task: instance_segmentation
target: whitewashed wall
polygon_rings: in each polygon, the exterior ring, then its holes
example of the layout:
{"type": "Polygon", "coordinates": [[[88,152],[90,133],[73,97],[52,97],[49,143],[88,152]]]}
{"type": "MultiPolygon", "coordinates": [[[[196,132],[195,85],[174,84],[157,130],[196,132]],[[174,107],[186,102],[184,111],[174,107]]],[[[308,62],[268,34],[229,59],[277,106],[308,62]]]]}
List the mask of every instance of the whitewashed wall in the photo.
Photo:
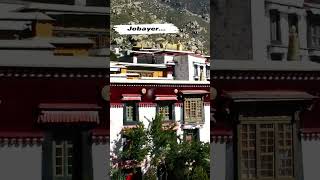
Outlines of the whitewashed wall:
{"type": "Polygon", "coordinates": [[[317,165],[320,160],[320,154],[319,156],[320,148],[320,140],[302,140],[302,152],[303,164],[303,168],[304,180],[314,180],[319,178],[320,177],[320,173],[319,166],[317,165]]]}
{"type": "Polygon", "coordinates": [[[210,105],[205,105],[207,106],[204,106],[205,117],[205,121],[204,125],[200,130],[200,141],[206,142],[210,142],[210,105]]]}
{"type": "Polygon", "coordinates": [[[190,76],[189,64],[188,60],[188,56],[186,55],[183,56],[176,56],[175,55],[174,60],[178,62],[177,63],[175,66],[175,76],[176,80],[189,80],[190,76]]]}
{"type": "Polygon", "coordinates": [[[123,107],[111,107],[110,110],[110,149],[112,153],[115,146],[115,141],[119,141],[121,137],[119,134],[121,132],[123,125],[123,107]]]}
{"type": "Polygon", "coordinates": [[[0,147],[0,165],[1,179],[16,180],[42,180],[42,146],[9,146],[5,145],[0,147]]]}
{"type": "Polygon", "coordinates": [[[149,122],[148,120],[152,121],[155,117],[156,113],[156,107],[139,107],[139,122],[143,122],[144,126],[147,128],[149,126],[149,122]]]}
{"type": "MultiPolygon", "coordinates": [[[[207,78],[206,75],[206,65],[205,63],[206,59],[204,58],[196,57],[188,55],[188,65],[189,79],[187,80],[192,81],[194,81],[194,77],[195,71],[194,66],[195,62],[197,64],[202,64],[200,65],[204,66],[203,73],[204,73],[204,77],[205,79],[207,78]]],[[[198,67],[198,70],[200,76],[200,67],[198,67]]]]}
{"type": "MultiPolygon", "coordinates": [[[[149,120],[150,121],[151,121],[155,118],[156,112],[156,107],[152,106],[141,106],[143,107],[139,107],[139,121],[144,123],[145,128],[148,128],[150,124],[149,120]]],[[[150,166],[150,157],[147,156],[147,158],[144,162],[143,166],[142,166],[141,170],[143,174],[147,172],[147,171],[150,166]]]]}
{"type": "Polygon", "coordinates": [[[211,142],[210,153],[211,158],[210,163],[210,180],[234,180],[234,162],[233,147],[232,143],[220,142],[213,142],[212,144],[211,142]]]}
{"type": "Polygon", "coordinates": [[[92,152],[93,170],[93,174],[94,180],[108,180],[110,179],[108,173],[110,168],[109,165],[109,144],[93,144],[92,147],[92,152]]]}
{"type": "MultiPolygon", "coordinates": [[[[175,121],[180,123],[181,124],[182,124],[183,116],[183,111],[182,107],[176,106],[175,107],[175,121]]],[[[178,136],[180,136],[180,138],[183,138],[183,130],[180,128],[178,128],[177,133],[178,136]]]]}
{"type": "Polygon", "coordinates": [[[210,180],[225,180],[226,178],[226,144],[224,143],[211,143],[210,154],[211,159],[210,162],[211,162],[210,167],[210,180]]]}

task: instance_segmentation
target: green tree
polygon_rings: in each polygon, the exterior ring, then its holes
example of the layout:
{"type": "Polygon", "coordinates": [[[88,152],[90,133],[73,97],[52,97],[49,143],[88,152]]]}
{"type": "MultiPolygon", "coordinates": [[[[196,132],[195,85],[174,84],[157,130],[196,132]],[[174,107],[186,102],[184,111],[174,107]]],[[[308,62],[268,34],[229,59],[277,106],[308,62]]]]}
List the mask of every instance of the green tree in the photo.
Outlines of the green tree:
{"type": "Polygon", "coordinates": [[[209,143],[205,143],[196,141],[186,142],[181,140],[174,129],[175,125],[174,123],[163,125],[163,119],[161,115],[157,115],[150,123],[147,130],[141,123],[135,128],[126,131],[125,135],[128,142],[127,145],[123,149],[120,156],[122,160],[133,160],[140,164],[148,155],[150,158],[150,167],[148,171],[144,176],[144,179],[154,180],[159,173],[162,174],[169,179],[181,180],[188,179],[192,180],[201,177],[201,180],[205,180],[208,179],[210,168],[210,164],[209,160],[210,158],[209,143]]]}
{"type": "Polygon", "coordinates": [[[193,171],[192,176],[191,174],[190,180],[209,180],[208,174],[203,167],[199,166],[197,166],[193,171]]]}
{"type": "Polygon", "coordinates": [[[173,124],[169,124],[165,127],[163,127],[163,117],[160,115],[156,115],[155,119],[150,123],[150,127],[149,132],[151,142],[151,146],[150,150],[151,150],[150,154],[152,159],[152,165],[158,166],[166,162],[164,162],[164,161],[171,149],[173,147],[178,144],[177,139],[178,141],[178,137],[175,130],[173,130],[175,125],[173,124]]]}
{"type": "MultiPolygon", "coordinates": [[[[121,164],[128,164],[128,162],[135,173],[137,167],[145,160],[149,152],[148,141],[148,135],[147,131],[144,126],[143,123],[139,123],[138,122],[137,127],[124,131],[122,135],[126,138],[126,142],[123,145],[122,150],[119,151],[118,156],[116,163],[121,164]]],[[[122,180],[126,174],[126,170],[124,169],[112,169],[111,171],[111,175],[113,180],[122,180]]],[[[118,168],[122,168],[121,166],[118,168]]]]}
{"type": "Polygon", "coordinates": [[[198,141],[193,141],[191,142],[183,142],[179,143],[176,147],[172,148],[172,150],[168,155],[166,159],[167,166],[169,167],[169,176],[174,178],[175,179],[179,180],[186,179],[183,177],[188,177],[188,179],[192,178],[190,176],[194,174],[196,169],[201,167],[208,176],[210,172],[210,164],[209,157],[210,159],[209,148],[209,143],[197,142],[198,141]]]}
{"type": "Polygon", "coordinates": [[[142,123],[139,123],[136,128],[128,129],[128,130],[124,132],[124,137],[127,138],[122,151],[120,154],[121,160],[125,160],[123,161],[130,160],[134,161],[137,163],[141,163],[146,157],[149,151],[148,142],[148,136],[147,131],[142,123]]]}

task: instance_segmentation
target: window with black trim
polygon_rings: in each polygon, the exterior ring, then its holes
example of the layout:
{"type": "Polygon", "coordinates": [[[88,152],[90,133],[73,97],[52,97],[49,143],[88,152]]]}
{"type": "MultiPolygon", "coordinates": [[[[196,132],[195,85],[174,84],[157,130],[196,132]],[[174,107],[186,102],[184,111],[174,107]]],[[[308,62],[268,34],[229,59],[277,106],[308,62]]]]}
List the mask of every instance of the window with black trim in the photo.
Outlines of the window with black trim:
{"type": "Polygon", "coordinates": [[[309,43],[308,43],[311,48],[320,48],[320,24],[319,22],[320,18],[319,16],[311,15],[313,16],[309,17],[309,43]]]}
{"type": "Polygon", "coordinates": [[[137,123],[138,119],[137,121],[137,106],[136,102],[126,102],[124,108],[124,124],[133,124],[137,123]]]}
{"type": "Polygon", "coordinates": [[[70,180],[72,179],[73,159],[73,145],[72,141],[58,140],[54,141],[53,142],[53,170],[54,180],[70,180]]]}
{"type": "Polygon", "coordinates": [[[159,103],[158,104],[157,109],[157,113],[161,115],[162,115],[164,121],[174,120],[174,116],[173,103],[167,102],[161,102],[159,103]]]}
{"type": "Polygon", "coordinates": [[[206,65],[206,78],[209,79],[210,79],[210,66],[206,65]]]}
{"type": "Polygon", "coordinates": [[[299,32],[298,25],[298,18],[297,14],[288,14],[288,18],[289,30],[294,26],[296,30],[297,34],[299,32]]]}
{"type": "Polygon", "coordinates": [[[196,141],[200,141],[199,133],[199,129],[187,129],[183,130],[184,132],[184,140],[187,142],[196,141]]]}
{"type": "Polygon", "coordinates": [[[270,31],[271,39],[271,43],[280,44],[281,44],[281,36],[280,19],[280,12],[277,10],[270,10],[270,31]]]}
{"type": "Polygon", "coordinates": [[[198,65],[195,64],[194,67],[194,77],[197,78],[199,77],[198,65]]]}
{"type": "Polygon", "coordinates": [[[184,118],[185,124],[200,123],[204,121],[204,109],[203,111],[204,106],[203,97],[198,97],[194,96],[196,97],[185,97],[184,102],[184,118]]]}
{"type": "Polygon", "coordinates": [[[44,179],[53,180],[67,180],[78,179],[82,177],[92,178],[92,162],[91,143],[90,136],[91,138],[91,133],[85,130],[85,131],[75,128],[64,127],[62,128],[53,126],[51,130],[46,132],[45,138],[42,146],[43,160],[42,158],[43,164],[42,173],[44,179]]]}
{"type": "Polygon", "coordinates": [[[238,146],[239,166],[239,176],[241,180],[250,180],[248,179],[261,180],[267,179],[274,180],[294,180],[293,167],[294,163],[293,148],[293,126],[288,119],[288,121],[279,120],[281,121],[263,119],[263,121],[242,121],[239,126],[238,131],[239,140],[238,146]]]}

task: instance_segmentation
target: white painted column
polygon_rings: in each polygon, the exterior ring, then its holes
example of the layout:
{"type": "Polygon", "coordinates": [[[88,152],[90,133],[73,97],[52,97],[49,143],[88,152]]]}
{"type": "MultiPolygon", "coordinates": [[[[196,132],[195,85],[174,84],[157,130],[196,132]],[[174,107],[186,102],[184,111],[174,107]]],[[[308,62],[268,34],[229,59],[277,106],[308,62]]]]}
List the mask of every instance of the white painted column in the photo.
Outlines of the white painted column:
{"type": "MultiPolygon", "coordinates": [[[[267,8],[265,10],[265,15],[266,31],[267,33],[265,34],[266,40],[265,38],[266,43],[266,47],[267,46],[269,45],[271,45],[271,24],[270,19],[271,21],[270,14],[270,10],[271,9],[267,8]]],[[[266,56],[267,54],[267,59],[268,61],[271,60],[271,56],[267,48],[267,47],[266,48],[267,53],[266,56]]]]}
{"type": "Polygon", "coordinates": [[[298,26],[299,36],[300,48],[307,48],[307,16],[306,12],[302,12],[297,15],[298,17],[298,26]]]}
{"type": "Polygon", "coordinates": [[[136,64],[138,63],[137,56],[133,56],[133,63],[136,64]]]}
{"type": "Polygon", "coordinates": [[[200,80],[200,65],[198,63],[197,68],[197,73],[198,71],[197,75],[199,80],[200,80]]]}
{"type": "Polygon", "coordinates": [[[283,12],[280,12],[280,24],[281,36],[282,44],[287,47],[289,42],[289,27],[288,18],[288,14],[283,12]]]}
{"type": "Polygon", "coordinates": [[[204,75],[203,77],[204,77],[203,81],[206,81],[207,77],[206,70],[206,65],[203,66],[203,71],[204,75]]]}
{"type": "MultiPolygon", "coordinates": [[[[288,47],[289,39],[289,29],[288,14],[283,12],[280,12],[280,24],[281,38],[282,44],[283,46],[288,47]]],[[[287,61],[287,53],[284,53],[283,60],[287,61]]]]}

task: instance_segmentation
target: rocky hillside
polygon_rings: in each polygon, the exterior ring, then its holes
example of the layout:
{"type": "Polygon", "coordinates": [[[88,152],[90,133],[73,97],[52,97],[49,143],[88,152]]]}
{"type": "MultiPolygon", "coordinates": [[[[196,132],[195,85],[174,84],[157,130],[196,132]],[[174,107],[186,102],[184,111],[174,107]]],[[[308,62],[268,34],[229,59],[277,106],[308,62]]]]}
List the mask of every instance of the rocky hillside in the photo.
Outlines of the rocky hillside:
{"type": "Polygon", "coordinates": [[[164,39],[171,43],[177,43],[179,40],[183,45],[185,50],[190,50],[194,51],[198,49],[202,51],[205,54],[209,54],[210,35],[209,26],[210,19],[209,18],[209,0],[196,0],[198,1],[190,0],[111,0],[111,26],[123,24],[140,24],[163,23],[172,23],[177,26],[181,31],[177,34],[142,35],[120,35],[113,30],[111,30],[112,45],[125,49],[131,49],[133,45],[136,41],[143,41],[156,47],[156,40],[164,39]]]}
{"type": "Polygon", "coordinates": [[[186,9],[191,12],[195,14],[199,15],[206,19],[207,18],[209,18],[210,10],[210,1],[208,0],[157,0],[168,5],[176,9],[181,10],[186,9]]]}

